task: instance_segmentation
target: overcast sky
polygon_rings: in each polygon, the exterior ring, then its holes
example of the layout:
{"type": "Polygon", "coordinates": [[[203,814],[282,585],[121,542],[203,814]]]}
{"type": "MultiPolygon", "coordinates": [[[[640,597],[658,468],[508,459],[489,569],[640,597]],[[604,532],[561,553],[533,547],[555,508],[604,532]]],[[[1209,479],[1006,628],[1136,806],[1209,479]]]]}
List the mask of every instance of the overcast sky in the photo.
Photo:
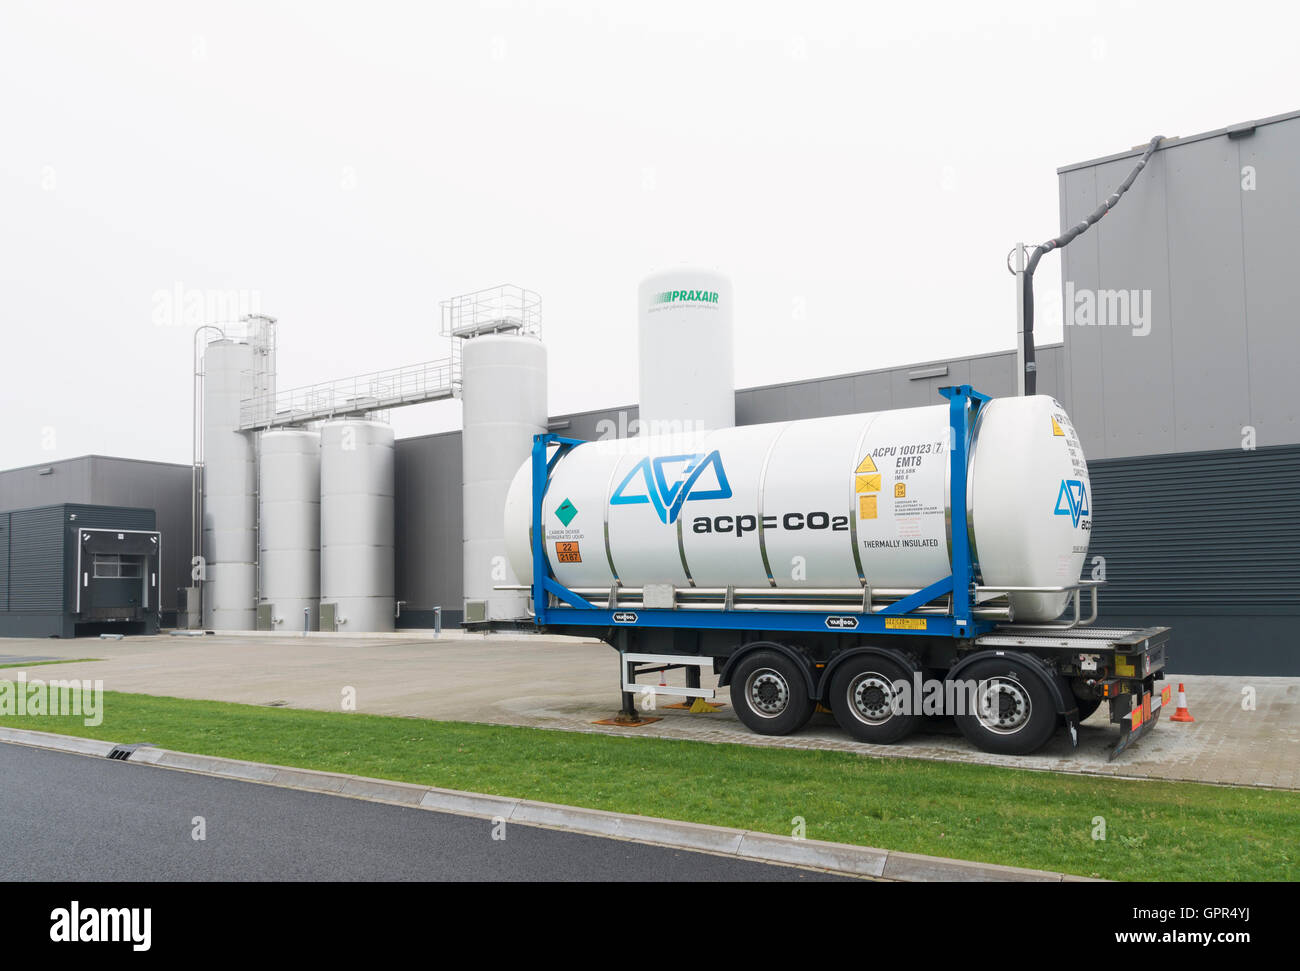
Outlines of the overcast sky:
{"type": "MultiPolygon", "coordinates": [[[[510,281],[541,293],[552,414],[634,402],[637,281],[649,272],[684,260],[721,269],[734,280],[737,388],[1012,347],[1015,297],[1003,260],[1015,240],[1040,241],[1059,231],[1056,167],[1132,148],[1155,134],[1186,135],[1296,109],[1296,15],[1281,5],[1167,3],[715,3],[53,2],[0,1],[0,469],[93,453],[189,462],[192,312],[194,297],[240,291],[279,321],[280,388],[444,357],[437,304],[450,296],[510,281]]],[[[1038,274],[1040,340],[1060,340],[1060,258],[1049,256],[1038,274]]],[[[445,402],[392,413],[399,437],[459,427],[459,403],[445,402]]]]}

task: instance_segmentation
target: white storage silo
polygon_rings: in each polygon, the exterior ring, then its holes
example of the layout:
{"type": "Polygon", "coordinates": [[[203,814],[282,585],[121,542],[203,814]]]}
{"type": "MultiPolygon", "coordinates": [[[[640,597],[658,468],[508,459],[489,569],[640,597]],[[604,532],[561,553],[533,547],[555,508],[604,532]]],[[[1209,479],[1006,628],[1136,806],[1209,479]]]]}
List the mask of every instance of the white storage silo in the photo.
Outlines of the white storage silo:
{"type": "Polygon", "coordinates": [[[203,592],[203,623],[206,628],[221,630],[253,630],[255,625],[257,596],[256,559],[256,454],[251,434],[239,431],[241,402],[253,392],[254,347],[248,342],[223,338],[206,344],[204,355],[203,406],[203,554],[205,565],[203,592]]]}
{"type": "Polygon", "coordinates": [[[728,278],[715,271],[689,267],[678,267],[647,276],[639,286],[638,317],[640,435],[654,435],[733,427],[735,422],[732,286],[728,278]]]}
{"type": "Polygon", "coordinates": [[[320,478],[320,598],[323,630],[327,627],[325,606],[332,605],[336,630],[347,632],[393,631],[395,616],[394,502],[394,432],[389,424],[361,419],[339,419],[321,425],[320,478]]]}
{"type": "Polygon", "coordinates": [[[528,582],[528,577],[518,578],[510,567],[504,536],[503,517],[506,495],[517,467],[530,453],[533,437],[547,429],[547,353],[540,338],[524,334],[484,334],[464,340],[462,369],[463,437],[463,580],[465,619],[467,623],[522,619],[528,617],[528,594],[494,589],[499,585],[528,582]]]}
{"type": "Polygon", "coordinates": [[[260,435],[259,536],[261,602],[272,607],[272,630],[304,630],[304,611],[307,611],[307,630],[317,630],[321,575],[320,546],[321,458],[321,435],[315,431],[295,430],[269,430],[260,435]]]}

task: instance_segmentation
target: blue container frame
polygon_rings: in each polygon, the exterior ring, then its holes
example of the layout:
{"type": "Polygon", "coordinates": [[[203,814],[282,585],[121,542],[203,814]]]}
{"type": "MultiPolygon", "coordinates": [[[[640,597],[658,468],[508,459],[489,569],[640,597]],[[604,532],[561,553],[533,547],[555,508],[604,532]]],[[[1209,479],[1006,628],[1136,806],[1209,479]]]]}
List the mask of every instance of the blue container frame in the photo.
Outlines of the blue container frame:
{"type": "Polygon", "coordinates": [[[972,638],[993,630],[995,623],[974,619],[974,569],[967,532],[967,472],[972,432],[978,412],[990,398],[967,385],[940,388],[940,394],[949,401],[950,454],[951,554],[953,572],[911,595],[870,614],[851,610],[823,612],[640,609],[598,607],[558,582],[549,569],[544,543],[543,504],[551,473],[562,456],[585,441],[547,433],[534,436],[532,451],[532,594],[535,624],[540,628],[551,626],[606,628],[656,628],[887,634],[972,638]],[[953,610],[945,616],[915,614],[916,609],[950,593],[953,610]],[[550,606],[551,594],[565,606],[550,606]],[[557,448],[548,460],[550,446],[557,448]]]}

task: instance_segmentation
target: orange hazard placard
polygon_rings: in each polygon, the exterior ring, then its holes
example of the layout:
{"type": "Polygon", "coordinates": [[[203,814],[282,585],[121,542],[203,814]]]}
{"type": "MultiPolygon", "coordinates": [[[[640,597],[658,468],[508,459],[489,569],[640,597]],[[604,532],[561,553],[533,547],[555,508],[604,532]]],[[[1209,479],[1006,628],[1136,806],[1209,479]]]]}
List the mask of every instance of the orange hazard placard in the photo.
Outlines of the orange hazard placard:
{"type": "Polygon", "coordinates": [[[558,561],[562,563],[582,563],[581,557],[579,543],[575,541],[564,541],[555,544],[558,561]]]}

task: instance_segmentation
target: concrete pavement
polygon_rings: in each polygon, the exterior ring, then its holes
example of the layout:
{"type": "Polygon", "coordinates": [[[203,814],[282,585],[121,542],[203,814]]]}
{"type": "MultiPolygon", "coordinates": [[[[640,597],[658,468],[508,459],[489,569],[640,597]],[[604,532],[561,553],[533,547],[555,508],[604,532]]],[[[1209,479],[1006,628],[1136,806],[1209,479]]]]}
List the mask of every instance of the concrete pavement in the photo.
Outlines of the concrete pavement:
{"type": "MultiPolygon", "coordinates": [[[[825,749],[884,756],[921,758],[1090,774],[1300,789],[1300,679],[1193,676],[1184,677],[1195,724],[1171,724],[1165,715],[1154,732],[1111,763],[1106,758],[1119,732],[1101,709],[1082,726],[1078,751],[1061,732],[1041,752],[1025,757],[997,756],[975,750],[949,722],[934,724],[894,747],[870,745],[851,740],[828,715],[818,715],[803,731],[783,738],[750,734],[729,707],[709,715],[659,708],[660,721],[634,730],[591,724],[616,712],[619,702],[618,666],[613,651],[601,642],[539,636],[467,634],[455,629],[436,641],[422,631],[370,637],[233,634],[196,637],[131,637],[120,641],[7,639],[0,648],[15,656],[98,657],[104,660],[33,668],[28,677],[101,678],[107,690],[339,711],[344,689],[354,689],[359,712],[661,737],[784,747],[825,749]]],[[[669,683],[682,683],[679,672],[669,675],[669,683]]],[[[0,678],[22,669],[0,669],[0,678]]]]}

